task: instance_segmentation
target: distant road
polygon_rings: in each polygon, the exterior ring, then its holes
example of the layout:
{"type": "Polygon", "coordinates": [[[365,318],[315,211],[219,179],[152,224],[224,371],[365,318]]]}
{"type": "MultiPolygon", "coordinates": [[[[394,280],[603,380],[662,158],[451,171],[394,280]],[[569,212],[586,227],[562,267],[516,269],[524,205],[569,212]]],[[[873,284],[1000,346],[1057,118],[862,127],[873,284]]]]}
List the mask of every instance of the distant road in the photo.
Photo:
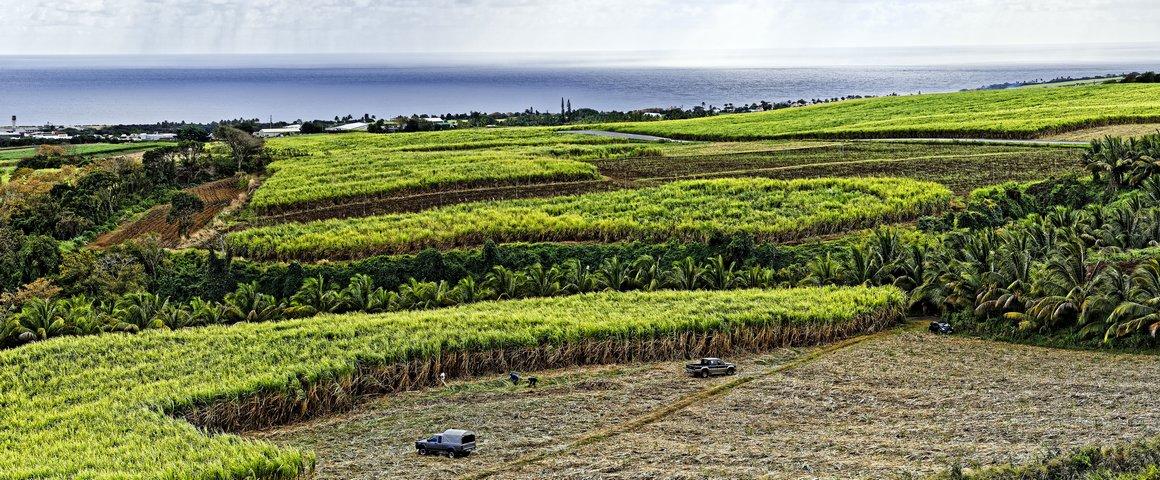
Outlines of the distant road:
{"type": "Polygon", "coordinates": [[[682,140],[677,140],[663,137],[648,135],[596,130],[566,130],[558,133],[587,135],[608,137],[632,140],[658,142],[685,142],[682,140]]]}
{"type": "MultiPolygon", "coordinates": [[[[1091,142],[1035,139],[998,139],[976,138],[887,138],[865,139],[843,139],[837,138],[828,141],[892,142],[897,143],[960,143],[1006,145],[1055,146],[1087,146],[1091,142]]],[[[641,141],[662,142],[686,142],[686,141],[657,136],[597,130],[567,130],[558,133],[599,136],[641,141]]]]}

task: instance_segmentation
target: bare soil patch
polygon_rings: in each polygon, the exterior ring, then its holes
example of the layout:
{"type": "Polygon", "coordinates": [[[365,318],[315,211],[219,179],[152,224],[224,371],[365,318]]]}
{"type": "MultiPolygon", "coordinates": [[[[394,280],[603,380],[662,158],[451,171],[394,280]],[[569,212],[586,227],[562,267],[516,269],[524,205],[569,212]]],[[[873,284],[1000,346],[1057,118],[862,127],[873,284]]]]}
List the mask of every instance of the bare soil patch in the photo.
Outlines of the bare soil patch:
{"type": "MultiPolygon", "coordinates": [[[[90,245],[102,248],[119,244],[148,235],[157,235],[162,245],[170,248],[177,247],[181,241],[177,225],[168,223],[166,218],[171,207],[167,204],[153,207],[138,218],[98,237],[90,245]]],[[[193,224],[190,230],[191,234],[206,226],[214,217],[233,202],[237,197],[246,191],[239,187],[239,180],[235,178],[227,178],[197,186],[184,190],[199,197],[204,203],[204,209],[195,216],[193,224]]]]}

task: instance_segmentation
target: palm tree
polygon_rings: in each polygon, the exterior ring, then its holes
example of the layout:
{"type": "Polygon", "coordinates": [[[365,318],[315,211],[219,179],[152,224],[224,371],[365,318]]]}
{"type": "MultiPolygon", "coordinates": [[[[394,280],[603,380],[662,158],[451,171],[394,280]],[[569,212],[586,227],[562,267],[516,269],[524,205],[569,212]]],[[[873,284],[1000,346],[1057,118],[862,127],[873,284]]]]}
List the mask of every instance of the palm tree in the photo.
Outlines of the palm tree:
{"type": "Polygon", "coordinates": [[[527,280],[526,287],[532,296],[545,297],[549,297],[559,295],[566,291],[560,279],[563,276],[560,270],[555,266],[550,269],[545,269],[542,264],[537,262],[524,271],[527,280]]]}
{"type": "Polygon", "coordinates": [[[99,333],[104,328],[104,322],[94,307],[92,301],[82,295],[59,301],[58,308],[61,317],[66,323],[72,333],[79,335],[89,335],[99,333]]]}
{"type": "Polygon", "coordinates": [[[237,290],[225,296],[225,318],[231,322],[263,322],[277,320],[282,318],[282,305],[271,295],[260,293],[256,282],[239,285],[237,290]]]}
{"type": "Polygon", "coordinates": [[[1034,290],[1043,296],[1030,302],[1025,314],[1014,313],[1008,314],[1008,318],[1018,321],[1020,329],[1054,329],[1063,325],[1074,324],[1084,327],[1096,318],[1108,312],[1113,306],[1107,297],[1102,294],[1104,265],[1089,266],[1087,251],[1083,244],[1076,239],[1061,246],[1059,250],[1046,264],[1035,280],[1034,290]]]}
{"type": "Polygon", "coordinates": [[[525,277],[520,272],[515,272],[501,265],[496,265],[488,275],[485,281],[486,286],[496,292],[498,299],[511,299],[522,298],[526,281],[525,277]]]}
{"type": "Polygon", "coordinates": [[[734,284],[735,276],[733,262],[726,263],[722,255],[710,259],[705,268],[703,277],[708,288],[716,290],[726,290],[732,288],[734,284]]]}
{"type": "Polygon", "coordinates": [[[588,266],[583,266],[578,259],[568,259],[563,265],[561,281],[565,291],[571,293],[579,293],[590,292],[596,290],[596,279],[588,266]]]}
{"type": "Polygon", "coordinates": [[[756,265],[743,270],[737,274],[734,280],[734,285],[746,288],[770,288],[774,286],[774,271],[770,269],[761,267],[756,265]]]}
{"type": "Polygon", "coordinates": [[[1120,303],[1112,312],[1108,319],[1109,326],[1105,333],[1105,342],[1109,342],[1114,338],[1122,338],[1137,332],[1146,332],[1153,337],[1160,335],[1160,259],[1152,258],[1138,266],[1132,276],[1132,290],[1128,299],[1120,303]]]}
{"type": "Polygon", "coordinates": [[[372,291],[368,296],[367,312],[375,313],[399,310],[401,308],[399,295],[395,292],[389,292],[380,287],[372,291]]]}
{"type": "Polygon", "coordinates": [[[1125,182],[1127,176],[1132,169],[1137,167],[1138,153],[1130,143],[1119,137],[1106,136],[1102,139],[1093,141],[1083,155],[1081,160],[1084,166],[1092,175],[1094,182],[1099,183],[1102,177],[1106,176],[1108,193],[1116,193],[1125,182]]]}
{"type": "Polygon", "coordinates": [[[605,290],[624,291],[631,288],[631,279],[628,270],[628,266],[622,262],[619,258],[614,256],[604,260],[596,272],[597,285],[599,289],[605,290]]]}
{"type": "Polygon", "coordinates": [[[370,297],[374,289],[373,279],[369,275],[363,274],[355,274],[350,280],[346,288],[341,292],[341,296],[347,307],[353,310],[360,311],[368,311],[370,306],[370,297]]]}
{"type": "Polygon", "coordinates": [[[196,325],[212,325],[222,323],[225,312],[223,306],[219,303],[207,301],[199,297],[195,297],[189,301],[189,309],[192,323],[196,325]]]}
{"type": "Polygon", "coordinates": [[[1160,134],[1154,134],[1130,139],[1130,145],[1137,156],[1129,179],[1129,183],[1134,186],[1139,186],[1145,181],[1152,177],[1153,173],[1160,172],[1160,134]]]}
{"type": "Polygon", "coordinates": [[[674,288],[681,290],[694,290],[699,288],[702,282],[703,272],[701,268],[691,256],[686,258],[673,264],[670,268],[668,278],[668,284],[674,288]]]}
{"type": "Polygon", "coordinates": [[[838,283],[841,276],[840,270],[841,266],[837,261],[832,258],[831,252],[827,251],[825,254],[810,261],[807,265],[808,274],[801,282],[810,285],[823,285],[827,284],[838,283]]]}
{"type": "Polygon", "coordinates": [[[51,300],[39,298],[35,298],[26,302],[19,313],[15,315],[16,323],[22,331],[30,333],[40,340],[63,335],[69,333],[67,324],[60,314],[57,303],[51,300]]]}
{"type": "Polygon", "coordinates": [[[342,293],[330,287],[322,276],[306,278],[300,289],[291,297],[290,302],[292,307],[303,309],[316,313],[336,313],[343,309],[346,302],[342,293]]]}
{"type": "Polygon", "coordinates": [[[664,271],[660,259],[652,257],[651,255],[641,255],[632,265],[632,271],[631,280],[633,284],[646,291],[654,291],[660,289],[664,286],[664,271]]]}
{"type": "Polygon", "coordinates": [[[148,329],[162,328],[166,326],[160,315],[165,308],[169,306],[168,298],[163,299],[156,295],[148,292],[131,292],[117,300],[114,313],[121,323],[133,331],[142,331],[148,329]]]}
{"type": "Polygon", "coordinates": [[[495,296],[493,291],[477,283],[473,277],[467,276],[460,280],[453,289],[452,296],[457,303],[472,303],[492,298],[495,296]]]}

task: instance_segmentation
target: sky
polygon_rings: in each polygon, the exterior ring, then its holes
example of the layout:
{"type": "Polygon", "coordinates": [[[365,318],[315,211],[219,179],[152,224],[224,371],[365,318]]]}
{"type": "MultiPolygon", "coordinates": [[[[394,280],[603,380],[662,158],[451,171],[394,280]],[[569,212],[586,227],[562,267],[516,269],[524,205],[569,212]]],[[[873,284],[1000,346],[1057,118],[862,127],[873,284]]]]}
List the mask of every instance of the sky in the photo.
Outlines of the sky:
{"type": "Polygon", "coordinates": [[[0,55],[270,54],[403,53],[431,54],[583,52],[615,52],[664,51],[675,58],[714,57],[714,52],[757,49],[783,53],[835,49],[837,57],[860,57],[843,49],[873,47],[971,46],[984,53],[1003,52],[1003,46],[1064,45],[1064,54],[1073,56],[1088,44],[1160,44],[1160,0],[528,0],[5,0],[0,8],[0,55]]]}

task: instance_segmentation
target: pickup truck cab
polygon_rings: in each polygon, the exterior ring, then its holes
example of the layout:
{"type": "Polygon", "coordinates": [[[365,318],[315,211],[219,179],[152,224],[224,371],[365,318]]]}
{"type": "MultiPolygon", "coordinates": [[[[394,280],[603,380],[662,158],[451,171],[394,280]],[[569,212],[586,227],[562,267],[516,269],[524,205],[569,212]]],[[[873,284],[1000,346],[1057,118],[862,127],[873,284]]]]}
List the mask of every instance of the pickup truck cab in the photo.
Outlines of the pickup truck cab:
{"type": "Polygon", "coordinates": [[[736,373],[736,365],[726,362],[718,358],[702,358],[699,362],[687,364],[685,369],[688,374],[704,378],[714,375],[732,375],[736,373]]]}
{"type": "Polygon", "coordinates": [[[446,455],[455,458],[467,456],[476,449],[476,437],[473,431],[456,429],[449,429],[444,432],[425,439],[418,440],[415,444],[417,451],[420,455],[429,455],[433,454],[446,455]]]}

